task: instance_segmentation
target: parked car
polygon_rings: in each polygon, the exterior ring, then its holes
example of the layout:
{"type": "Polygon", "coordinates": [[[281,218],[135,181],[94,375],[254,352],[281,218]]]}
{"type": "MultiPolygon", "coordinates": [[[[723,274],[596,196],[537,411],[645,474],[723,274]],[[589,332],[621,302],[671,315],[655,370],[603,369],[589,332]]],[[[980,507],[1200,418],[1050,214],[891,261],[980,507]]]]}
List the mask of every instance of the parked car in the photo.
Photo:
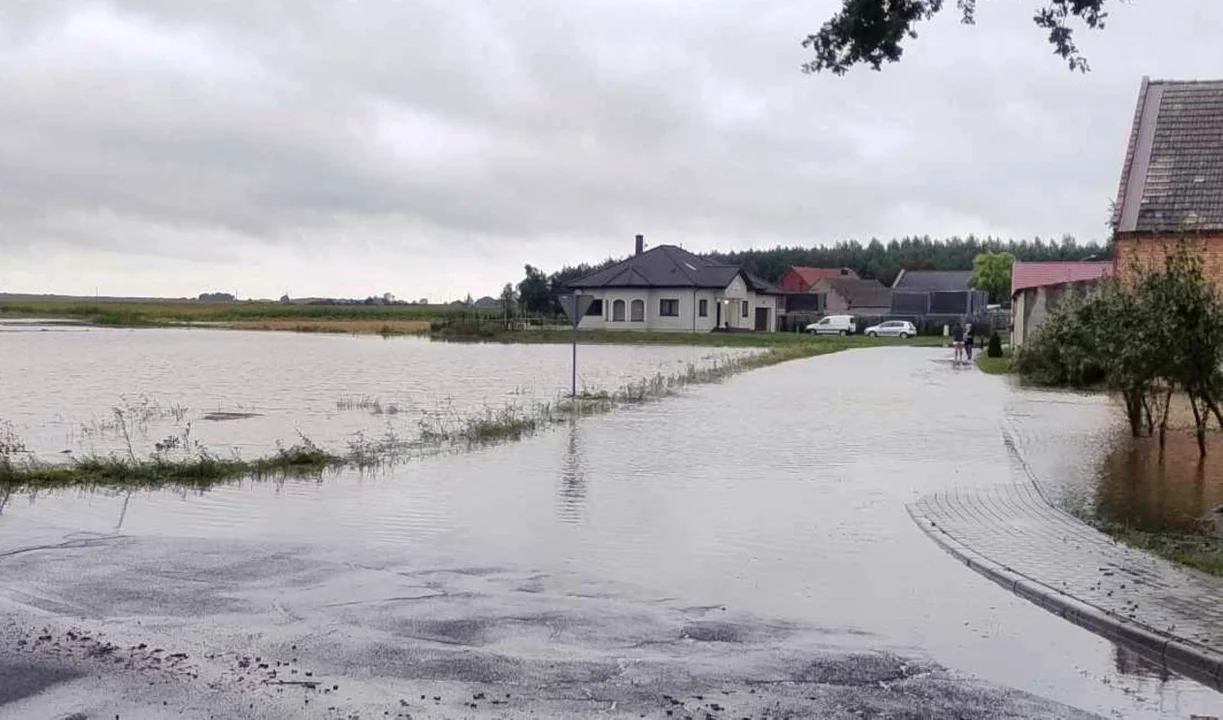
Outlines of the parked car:
{"type": "Polygon", "coordinates": [[[916,335],[916,328],[911,322],[905,321],[887,321],[865,329],[864,334],[869,337],[896,337],[905,339],[916,335]]]}
{"type": "Polygon", "coordinates": [[[817,322],[807,325],[805,329],[809,333],[817,335],[825,334],[850,335],[854,333],[856,328],[856,322],[854,316],[844,315],[831,315],[823,318],[817,322]]]}

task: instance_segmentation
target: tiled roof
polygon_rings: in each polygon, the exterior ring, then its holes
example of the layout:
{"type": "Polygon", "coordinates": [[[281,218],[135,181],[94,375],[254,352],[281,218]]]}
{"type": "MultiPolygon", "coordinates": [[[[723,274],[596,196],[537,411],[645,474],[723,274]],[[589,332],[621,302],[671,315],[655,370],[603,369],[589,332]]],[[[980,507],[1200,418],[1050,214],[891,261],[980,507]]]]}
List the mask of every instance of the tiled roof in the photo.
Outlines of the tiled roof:
{"type": "Polygon", "coordinates": [[[1139,97],[1113,220],[1118,232],[1168,232],[1223,229],[1223,81],[1150,81],[1144,78],[1139,97]]]}
{"type": "Polygon", "coordinates": [[[822,280],[839,276],[846,272],[841,268],[819,268],[803,266],[793,266],[790,270],[800,277],[809,287],[822,280]]]}
{"type": "Polygon", "coordinates": [[[1011,290],[1012,296],[1026,289],[1075,282],[1097,280],[1111,275],[1113,270],[1113,262],[1015,262],[1012,267],[1012,275],[1011,290]]]}
{"type": "Polygon", "coordinates": [[[891,289],[912,292],[940,292],[968,290],[972,271],[912,271],[906,270],[901,272],[893,284],[891,289]]]}
{"type": "Polygon", "coordinates": [[[777,289],[760,279],[743,271],[739,266],[717,263],[672,245],[659,245],[609,267],[579,278],[569,283],[570,288],[676,287],[719,289],[726,288],[737,275],[742,275],[749,288],[758,293],[780,294],[777,289]]]}

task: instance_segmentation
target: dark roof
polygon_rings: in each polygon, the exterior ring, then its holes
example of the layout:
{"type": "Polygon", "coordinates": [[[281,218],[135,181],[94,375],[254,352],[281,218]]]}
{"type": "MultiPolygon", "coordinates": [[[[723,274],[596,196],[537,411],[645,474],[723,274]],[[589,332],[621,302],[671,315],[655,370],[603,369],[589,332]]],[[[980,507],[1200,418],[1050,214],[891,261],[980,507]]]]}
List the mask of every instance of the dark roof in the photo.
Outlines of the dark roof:
{"type": "Polygon", "coordinates": [[[973,271],[915,271],[903,270],[892,285],[892,289],[913,292],[930,292],[963,291],[968,289],[973,271]]]}
{"type": "Polygon", "coordinates": [[[1136,109],[1113,220],[1117,232],[1164,232],[1223,229],[1223,81],[1150,81],[1144,77],[1136,109]]]}
{"type": "Polygon", "coordinates": [[[891,299],[891,290],[876,280],[870,280],[839,276],[825,280],[828,286],[846,300],[851,307],[890,307],[891,299]]]}
{"type": "Polygon", "coordinates": [[[673,288],[677,287],[722,289],[728,286],[737,275],[742,275],[749,288],[758,293],[781,294],[778,290],[762,280],[742,270],[739,266],[717,263],[672,245],[660,245],[611,266],[571,281],[568,285],[572,288],[654,287],[673,288]]]}

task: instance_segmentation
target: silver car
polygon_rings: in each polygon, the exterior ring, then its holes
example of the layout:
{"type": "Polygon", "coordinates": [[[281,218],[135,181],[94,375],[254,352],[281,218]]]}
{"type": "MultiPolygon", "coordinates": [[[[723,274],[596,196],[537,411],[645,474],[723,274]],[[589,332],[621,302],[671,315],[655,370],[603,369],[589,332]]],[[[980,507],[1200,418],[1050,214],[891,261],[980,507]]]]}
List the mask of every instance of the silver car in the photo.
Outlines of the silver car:
{"type": "Polygon", "coordinates": [[[911,322],[905,321],[888,321],[866,328],[864,334],[869,337],[896,337],[905,339],[916,335],[916,328],[911,322]]]}

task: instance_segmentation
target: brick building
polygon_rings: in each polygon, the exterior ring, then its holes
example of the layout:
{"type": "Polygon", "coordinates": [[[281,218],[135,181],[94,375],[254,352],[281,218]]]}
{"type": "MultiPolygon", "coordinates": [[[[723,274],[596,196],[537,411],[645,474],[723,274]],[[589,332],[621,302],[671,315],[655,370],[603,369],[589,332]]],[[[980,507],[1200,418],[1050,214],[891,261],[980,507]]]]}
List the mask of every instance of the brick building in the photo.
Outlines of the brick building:
{"type": "Polygon", "coordinates": [[[1201,254],[1206,275],[1223,285],[1223,81],[1153,81],[1143,78],[1113,217],[1115,273],[1124,280],[1140,267],[1159,266],[1178,243],[1187,243],[1201,254]]]}

